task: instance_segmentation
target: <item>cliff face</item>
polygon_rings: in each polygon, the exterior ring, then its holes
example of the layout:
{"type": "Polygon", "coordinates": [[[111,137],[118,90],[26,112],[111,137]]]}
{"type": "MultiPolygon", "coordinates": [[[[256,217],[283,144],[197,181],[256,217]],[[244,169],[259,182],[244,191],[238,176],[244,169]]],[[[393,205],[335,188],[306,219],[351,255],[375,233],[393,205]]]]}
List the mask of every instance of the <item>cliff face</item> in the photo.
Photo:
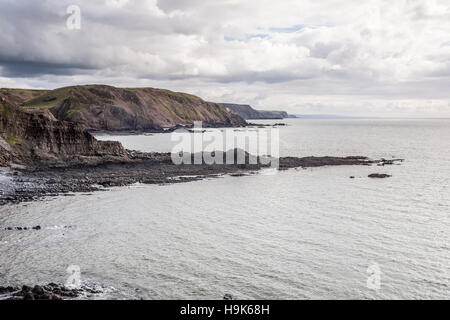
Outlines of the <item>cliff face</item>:
{"type": "Polygon", "coordinates": [[[0,165],[4,166],[13,163],[29,165],[46,163],[47,164],[62,165],[95,162],[97,158],[102,158],[102,161],[109,158],[118,160],[127,158],[127,152],[119,142],[99,142],[81,126],[73,123],[52,120],[41,114],[32,114],[25,112],[17,107],[6,97],[0,93],[0,165]]]}
{"type": "Polygon", "coordinates": [[[221,105],[227,108],[233,112],[236,113],[245,119],[262,119],[264,118],[262,114],[258,111],[254,109],[249,105],[237,104],[221,103],[221,105]]]}
{"type": "Polygon", "coordinates": [[[257,110],[253,109],[250,105],[239,104],[221,103],[221,105],[227,108],[247,120],[250,119],[282,119],[290,116],[284,111],[265,111],[257,110]]]}
{"type": "Polygon", "coordinates": [[[261,114],[267,119],[281,119],[288,118],[289,116],[287,112],[283,111],[260,111],[261,114]]]}
{"type": "MultiPolygon", "coordinates": [[[[81,124],[88,129],[97,130],[149,130],[191,124],[195,121],[203,121],[205,126],[245,126],[245,119],[218,104],[205,101],[198,97],[189,94],[160,89],[146,88],[119,88],[101,85],[87,85],[61,88],[49,91],[45,91],[31,99],[27,100],[25,93],[19,94],[22,98],[21,107],[32,113],[46,114],[57,119],[81,124]]],[[[15,96],[19,95],[16,91],[15,96]]]]}

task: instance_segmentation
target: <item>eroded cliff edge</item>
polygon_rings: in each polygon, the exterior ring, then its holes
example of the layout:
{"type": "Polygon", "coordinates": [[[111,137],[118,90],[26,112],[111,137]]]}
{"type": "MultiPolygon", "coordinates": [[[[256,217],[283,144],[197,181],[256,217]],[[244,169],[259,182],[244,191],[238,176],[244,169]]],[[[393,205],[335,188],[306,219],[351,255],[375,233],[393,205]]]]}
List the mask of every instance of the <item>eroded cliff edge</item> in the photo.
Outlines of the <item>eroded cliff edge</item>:
{"type": "Polygon", "coordinates": [[[79,124],[63,121],[53,120],[42,114],[34,114],[23,111],[0,93],[0,166],[37,166],[42,165],[67,166],[73,164],[94,164],[98,162],[126,160],[129,155],[119,142],[98,141],[79,124]]]}

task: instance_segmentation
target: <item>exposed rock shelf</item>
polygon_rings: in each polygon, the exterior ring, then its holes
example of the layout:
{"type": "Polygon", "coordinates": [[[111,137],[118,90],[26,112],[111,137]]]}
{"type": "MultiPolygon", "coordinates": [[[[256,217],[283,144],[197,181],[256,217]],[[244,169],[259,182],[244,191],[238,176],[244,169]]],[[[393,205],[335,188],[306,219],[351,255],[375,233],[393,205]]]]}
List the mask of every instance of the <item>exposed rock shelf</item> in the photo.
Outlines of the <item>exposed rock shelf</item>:
{"type": "MultiPolygon", "coordinates": [[[[258,164],[251,164],[250,157],[247,153],[245,164],[187,164],[177,165],[173,164],[170,153],[141,153],[128,151],[130,157],[126,160],[115,162],[109,161],[94,165],[81,165],[65,167],[37,167],[24,170],[16,170],[10,173],[12,181],[9,189],[0,196],[0,204],[37,200],[44,196],[66,194],[73,192],[90,192],[116,186],[124,186],[136,183],[153,184],[162,184],[186,182],[215,177],[226,174],[237,176],[254,172],[269,166],[256,159],[258,164]]],[[[325,166],[358,165],[371,165],[379,163],[383,160],[372,160],[365,157],[281,157],[279,161],[279,170],[301,167],[305,168],[325,166]]],[[[235,149],[235,158],[239,151],[235,149]]]]}

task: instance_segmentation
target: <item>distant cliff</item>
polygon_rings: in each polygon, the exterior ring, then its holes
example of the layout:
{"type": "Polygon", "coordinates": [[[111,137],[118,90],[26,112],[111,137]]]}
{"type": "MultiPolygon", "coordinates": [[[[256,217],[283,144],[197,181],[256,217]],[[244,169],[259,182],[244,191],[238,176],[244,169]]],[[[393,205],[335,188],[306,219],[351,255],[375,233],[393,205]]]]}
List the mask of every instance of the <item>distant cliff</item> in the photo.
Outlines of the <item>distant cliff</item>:
{"type": "Polygon", "coordinates": [[[230,126],[245,126],[245,119],[216,103],[207,102],[196,96],[188,94],[161,89],[147,88],[119,88],[103,85],[87,85],[67,87],[51,90],[1,89],[0,92],[10,100],[21,105],[24,110],[33,113],[43,114],[50,118],[78,123],[88,129],[97,130],[158,130],[164,127],[173,127],[179,125],[189,125],[196,121],[202,121],[205,126],[215,127],[230,126]]]}
{"type": "Polygon", "coordinates": [[[120,160],[127,160],[128,154],[119,142],[98,141],[79,124],[62,121],[52,120],[42,114],[30,114],[20,109],[6,96],[0,92],[0,166],[15,164],[30,165],[49,164],[63,166],[70,164],[93,163],[97,161],[120,160]]]}
{"type": "Polygon", "coordinates": [[[260,111],[261,114],[267,119],[281,119],[288,118],[289,116],[287,112],[283,111],[260,111]]]}
{"type": "Polygon", "coordinates": [[[219,103],[223,106],[227,108],[247,120],[250,119],[281,119],[289,117],[288,113],[283,111],[262,111],[253,109],[250,105],[241,104],[219,103]]]}

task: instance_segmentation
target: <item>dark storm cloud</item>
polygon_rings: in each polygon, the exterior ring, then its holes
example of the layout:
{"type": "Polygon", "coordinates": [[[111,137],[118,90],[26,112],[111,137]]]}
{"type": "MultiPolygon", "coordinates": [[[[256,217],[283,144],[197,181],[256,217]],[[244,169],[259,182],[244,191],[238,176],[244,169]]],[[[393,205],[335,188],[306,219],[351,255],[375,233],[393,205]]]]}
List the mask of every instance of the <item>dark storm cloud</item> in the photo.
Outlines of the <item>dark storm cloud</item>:
{"type": "Polygon", "coordinates": [[[2,68],[2,75],[8,77],[16,78],[27,77],[36,77],[49,74],[56,75],[73,75],[78,74],[81,72],[87,72],[94,69],[88,66],[84,65],[68,64],[59,64],[43,62],[19,61],[13,61],[3,60],[0,56],[0,65],[2,68]]]}

